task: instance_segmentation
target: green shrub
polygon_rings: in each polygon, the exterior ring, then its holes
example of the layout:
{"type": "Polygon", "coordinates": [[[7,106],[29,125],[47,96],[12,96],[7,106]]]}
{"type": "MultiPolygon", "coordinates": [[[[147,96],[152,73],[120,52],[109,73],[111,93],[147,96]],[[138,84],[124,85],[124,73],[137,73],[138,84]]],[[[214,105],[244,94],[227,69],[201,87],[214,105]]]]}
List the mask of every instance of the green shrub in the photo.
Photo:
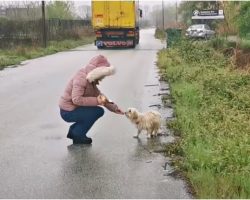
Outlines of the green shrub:
{"type": "Polygon", "coordinates": [[[220,49],[223,45],[224,46],[225,41],[226,40],[220,37],[214,37],[216,38],[212,38],[209,42],[209,44],[212,48],[216,49],[220,49]]]}
{"type": "Polygon", "coordinates": [[[250,32],[250,2],[248,1],[242,2],[242,5],[241,5],[239,13],[240,13],[240,14],[237,19],[238,24],[239,28],[239,32],[242,37],[247,37],[250,32]]]}
{"type": "Polygon", "coordinates": [[[250,40],[242,39],[240,43],[240,48],[247,51],[250,51],[250,40]]]}

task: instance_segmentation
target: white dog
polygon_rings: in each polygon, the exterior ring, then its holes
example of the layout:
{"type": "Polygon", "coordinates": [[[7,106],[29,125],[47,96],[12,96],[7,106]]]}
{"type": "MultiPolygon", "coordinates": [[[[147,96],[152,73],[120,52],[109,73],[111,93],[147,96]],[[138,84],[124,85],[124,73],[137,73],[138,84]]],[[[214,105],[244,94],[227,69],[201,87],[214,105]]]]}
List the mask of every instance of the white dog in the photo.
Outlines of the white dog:
{"type": "Polygon", "coordinates": [[[161,115],[159,112],[155,111],[151,111],[144,113],[140,113],[137,109],[133,108],[128,108],[128,109],[125,113],[126,117],[134,124],[135,124],[138,130],[137,135],[133,136],[137,138],[143,129],[147,131],[147,137],[149,138],[153,136],[157,136],[157,133],[160,128],[161,124],[161,115]]]}

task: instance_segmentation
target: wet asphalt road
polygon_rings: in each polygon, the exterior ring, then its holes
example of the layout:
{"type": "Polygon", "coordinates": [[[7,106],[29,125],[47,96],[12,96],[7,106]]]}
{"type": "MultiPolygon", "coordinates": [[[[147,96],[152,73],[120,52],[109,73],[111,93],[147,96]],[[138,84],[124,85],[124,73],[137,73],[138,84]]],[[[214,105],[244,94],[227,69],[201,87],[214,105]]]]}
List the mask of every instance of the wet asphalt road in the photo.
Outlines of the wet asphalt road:
{"type": "Polygon", "coordinates": [[[94,126],[88,135],[93,138],[93,144],[89,146],[73,146],[71,141],[65,137],[69,124],[65,123],[59,116],[58,101],[68,80],[78,69],[86,64],[95,55],[104,54],[117,69],[117,74],[102,81],[100,87],[101,91],[118,104],[123,109],[130,107],[135,107],[141,110],[149,110],[148,104],[156,103],[149,93],[156,92],[155,88],[145,87],[146,84],[156,84],[157,78],[155,63],[156,59],[156,52],[165,45],[153,38],[154,30],[150,29],[141,31],[142,36],[140,44],[136,49],[120,50],[97,50],[92,44],[72,50],[24,62],[24,66],[0,71],[0,187],[0,198],[143,198],[190,198],[186,191],[184,182],[167,175],[169,168],[164,168],[168,159],[158,153],[153,153],[152,148],[159,146],[162,139],[171,140],[169,136],[161,136],[157,139],[147,140],[146,135],[142,135],[138,141],[132,137],[136,132],[135,127],[123,116],[112,114],[107,109],[104,116],[94,126]]]}

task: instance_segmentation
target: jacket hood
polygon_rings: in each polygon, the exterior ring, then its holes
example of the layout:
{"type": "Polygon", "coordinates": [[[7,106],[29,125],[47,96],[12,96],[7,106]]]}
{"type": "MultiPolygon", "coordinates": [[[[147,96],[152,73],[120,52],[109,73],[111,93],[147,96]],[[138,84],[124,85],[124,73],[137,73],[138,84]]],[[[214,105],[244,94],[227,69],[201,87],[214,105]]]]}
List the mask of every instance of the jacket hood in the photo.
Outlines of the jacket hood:
{"type": "Polygon", "coordinates": [[[87,74],[87,77],[86,77],[89,82],[93,82],[100,79],[105,77],[108,76],[113,75],[115,72],[115,68],[112,66],[110,64],[107,59],[107,58],[102,55],[98,55],[91,59],[89,63],[86,67],[85,69],[87,74]]]}

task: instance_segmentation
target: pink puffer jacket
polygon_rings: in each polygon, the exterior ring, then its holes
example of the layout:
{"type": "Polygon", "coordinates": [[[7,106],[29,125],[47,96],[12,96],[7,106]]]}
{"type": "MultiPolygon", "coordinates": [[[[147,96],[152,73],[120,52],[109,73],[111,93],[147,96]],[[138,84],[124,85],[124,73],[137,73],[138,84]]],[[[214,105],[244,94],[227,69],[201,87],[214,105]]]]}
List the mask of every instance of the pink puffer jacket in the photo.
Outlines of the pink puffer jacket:
{"type": "MultiPolygon", "coordinates": [[[[63,95],[60,99],[59,106],[62,109],[66,111],[71,111],[80,106],[98,106],[97,96],[101,93],[94,82],[95,81],[115,73],[115,69],[110,64],[104,56],[98,55],[90,60],[89,64],[84,68],[80,69],[69,82],[67,85],[63,95]]],[[[105,107],[114,113],[118,109],[117,105],[112,103],[108,103],[105,107]]]]}

